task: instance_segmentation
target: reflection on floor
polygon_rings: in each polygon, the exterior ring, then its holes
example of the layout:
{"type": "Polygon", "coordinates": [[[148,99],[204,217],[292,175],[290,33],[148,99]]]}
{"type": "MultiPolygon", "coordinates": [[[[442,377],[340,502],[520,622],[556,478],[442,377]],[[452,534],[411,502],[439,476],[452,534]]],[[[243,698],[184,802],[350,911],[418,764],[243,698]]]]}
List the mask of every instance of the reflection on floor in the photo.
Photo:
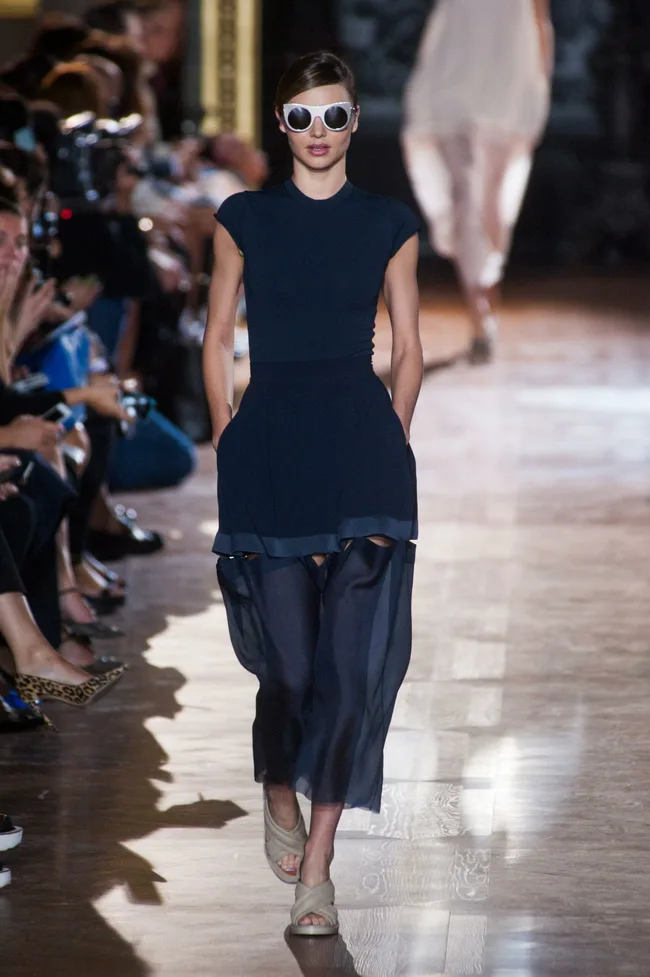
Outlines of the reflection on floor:
{"type": "MultiPolygon", "coordinates": [[[[133,595],[124,619],[130,634],[122,650],[133,667],[120,689],[85,714],[51,708],[61,733],[2,738],[0,745],[0,804],[25,826],[25,843],[12,860],[15,882],[0,895],[0,973],[5,977],[298,977],[425,977],[485,974],[495,977],[648,977],[650,881],[647,830],[650,592],[646,565],[650,548],[650,353],[640,286],[602,283],[515,291],[507,308],[499,358],[493,366],[432,373],[425,385],[414,431],[421,489],[421,534],[417,570],[414,656],[387,745],[385,804],[381,815],[346,813],[334,865],[343,925],[339,940],[296,942],[285,938],[291,892],[269,874],[261,851],[260,791],[251,781],[249,738],[255,683],[237,665],[229,647],[209,549],[215,523],[212,460],[205,451],[200,475],[182,491],[136,500],[146,523],[166,527],[171,542],[165,555],[126,566],[133,595]]],[[[430,363],[462,347],[462,322],[455,307],[430,305],[424,323],[430,363]]]]}

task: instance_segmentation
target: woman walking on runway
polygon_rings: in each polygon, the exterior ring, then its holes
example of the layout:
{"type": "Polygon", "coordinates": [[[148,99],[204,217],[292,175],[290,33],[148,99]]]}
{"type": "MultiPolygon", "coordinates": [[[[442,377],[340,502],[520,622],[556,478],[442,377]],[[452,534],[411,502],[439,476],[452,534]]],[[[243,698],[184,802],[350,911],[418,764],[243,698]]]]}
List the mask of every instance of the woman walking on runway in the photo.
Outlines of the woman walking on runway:
{"type": "Polygon", "coordinates": [[[496,328],[491,299],[503,275],[514,226],[518,217],[530,173],[532,152],[544,129],[548,113],[550,80],[553,61],[553,35],[547,0],[438,0],[427,24],[411,79],[407,88],[403,142],[406,164],[416,198],[429,223],[432,246],[442,255],[454,260],[469,308],[472,327],[471,361],[480,363],[491,357],[496,328]]]}
{"type": "Polygon", "coordinates": [[[268,190],[235,194],[220,207],[215,238],[215,263],[204,352],[204,370],[217,450],[219,527],[214,546],[232,641],[240,662],[260,679],[253,735],[255,778],[264,785],[265,850],[270,867],[281,880],[297,885],[291,932],[310,936],[331,935],[339,929],[330,872],[335,832],[344,806],[380,810],[384,744],[395,701],[410,658],[410,602],[417,526],[415,472],[409,429],[422,378],[416,273],[418,247],[416,218],[404,204],[360,190],[346,180],[346,153],[359,116],[354,78],[346,65],[333,54],[319,53],[300,58],[285,72],[277,92],[276,113],[293,155],[293,178],[268,190]],[[237,296],[242,277],[246,291],[251,357],[251,382],[232,421],[232,348],[237,296]],[[371,366],[377,297],[383,289],[392,325],[392,400],[371,366]],[[296,800],[297,790],[312,800],[311,826],[308,834],[296,800]]]}

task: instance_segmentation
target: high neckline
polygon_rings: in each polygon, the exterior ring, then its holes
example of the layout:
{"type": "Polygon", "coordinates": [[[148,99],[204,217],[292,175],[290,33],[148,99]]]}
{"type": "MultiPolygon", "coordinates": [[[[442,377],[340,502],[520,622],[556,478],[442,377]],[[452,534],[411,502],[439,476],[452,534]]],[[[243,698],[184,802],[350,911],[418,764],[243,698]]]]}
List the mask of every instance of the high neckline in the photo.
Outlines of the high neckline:
{"type": "Polygon", "coordinates": [[[306,194],[300,190],[292,178],[289,178],[285,183],[286,190],[295,198],[318,205],[323,205],[330,204],[348,196],[353,191],[353,185],[348,179],[339,190],[334,194],[326,198],[314,198],[306,194]]]}

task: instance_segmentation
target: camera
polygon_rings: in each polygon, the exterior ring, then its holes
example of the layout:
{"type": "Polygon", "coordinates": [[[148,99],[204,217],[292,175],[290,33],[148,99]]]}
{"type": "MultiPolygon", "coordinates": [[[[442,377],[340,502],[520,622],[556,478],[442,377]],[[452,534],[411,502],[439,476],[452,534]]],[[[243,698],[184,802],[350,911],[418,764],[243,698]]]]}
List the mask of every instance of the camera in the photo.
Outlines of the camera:
{"type": "Polygon", "coordinates": [[[94,210],[113,192],[116,169],[124,161],[137,176],[146,176],[146,169],[132,164],[126,151],[129,139],[142,123],[142,117],[135,113],[116,121],[111,119],[99,119],[91,112],[83,112],[59,121],[58,134],[50,149],[52,190],[60,200],[62,208],[72,208],[76,212],[83,210],[94,210]]]}
{"type": "Polygon", "coordinates": [[[92,159],[92,170],[96,189],[103,199],[112,192],[116,172],[120,164],[125,164],[129,172],[141,178],[148,175],[148,169],[144,166],[135,164],[127,149],[130,138],[142,123],[142,117],[136,112],[117,121],[110,119],[98,119],[95,123],[97,141],[93,148],[92,159]]]}
{"type": "Polygon", "coordinates": [[[53,146],[48,147],[51,163],[51,188],[59,199],[63,209],[74,202],[76,208],[83,204],[92,209],[98,205],[100,196],[94,185],[92,162],[92,152],[98,141],[98,136],[95,130],[95,115],[91,112],[83,112],[60,121],[58,127],[58,134],[53,146]]]}
{"type": "Polygon", "coordinates": [[[131,420],[129,422],[123,421],[120,422],[120,428],[122,436],[126,438],[133,436],[135,430],[135,426],[138,420],[145,420],[148,416],[151,410],[155,405],[155,401],[151,398],[143,394],[134,392],[125,392],[120,399],[120,404],[131,420]]]}
{"type": "Polygon", "coordinates": [[[120,120],[98,119],[89,111],[56,122],[46,145],[50,161],[52,189],[60,201],[58,232],[60,252],[53,263],[53,272],[59,280],[92,275],[121,295],[139,295],[148,272],[146,244],[139,245],[132,229],[132,215],[116,214],[110,205],[119,166],[125,165],[138,176],[144,175],[144,170],[133,164],[128,143],[132,135],[142,122],[142,117],[135,113],[120,120]]]}

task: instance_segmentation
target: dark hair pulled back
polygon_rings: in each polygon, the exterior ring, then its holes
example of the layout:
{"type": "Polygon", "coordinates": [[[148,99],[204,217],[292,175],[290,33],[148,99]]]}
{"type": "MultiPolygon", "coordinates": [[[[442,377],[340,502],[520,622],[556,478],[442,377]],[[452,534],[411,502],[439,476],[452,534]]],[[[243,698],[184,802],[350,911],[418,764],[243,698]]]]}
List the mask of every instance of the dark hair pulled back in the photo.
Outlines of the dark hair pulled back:
{"type": "Polygon", "coordinates": [[[275,102],[276,108],[279,112],[285,103],[289,102],[302,92],[325,86],[340,85],[345,87],[355,107],[358,101],[356,82],[352,70],[341,58],[330,52],[322,51],[301,56],[290,64],[282,76],[278,85],[275,102]]]}

